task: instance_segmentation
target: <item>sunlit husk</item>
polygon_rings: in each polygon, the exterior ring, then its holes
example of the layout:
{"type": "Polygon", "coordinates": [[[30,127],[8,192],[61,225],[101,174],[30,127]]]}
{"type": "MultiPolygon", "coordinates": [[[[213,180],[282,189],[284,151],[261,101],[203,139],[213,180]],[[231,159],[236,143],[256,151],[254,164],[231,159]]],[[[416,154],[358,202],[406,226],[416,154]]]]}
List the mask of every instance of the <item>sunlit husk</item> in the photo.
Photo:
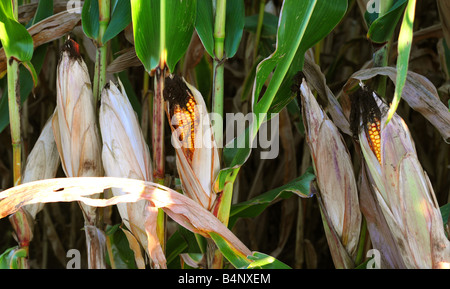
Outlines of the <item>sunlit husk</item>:
{"type": "MultiPolygon", "coordinates": [[[[370,149],[364,130],[359,134],[359,139],[366,164],[373,182],[373,189],[379,206],[394,238],[405,267],[410,268],[434,268],[439,267],[444,263],[450,262],[450,244],[444,233],[442,217],[427,175],[424,171],[418,159],[413,140],[406,125],[401,117],[395,114],[387,125],[384,116],[381,122],[381,164],[370,149]]],[[[377,99],[378,103],[382,110],[386,110],[386,105],[377,99]]]]}
{"type": "Polygon", "coordinates": [[[199,125],[195,127],[194,151],[191,160],[186,152],[186,149],[177,137],[176,131],[171,123],[172,134],[171,139],[176,151],[176,159],[177,167],[183,187],[183,192],[210,211],[216,198],[216,194],[213,189],[213,185],[216,177],[220,169],[218,150],[214,137],[210,119],[206,107],[203,97],[197,89],[183,80],[194,97],[199,113],[200,120],[199,125]]]}
{"type": "MultiPolygon", "coordinates": [[[[145,141],[136,115],[129,101],[124,88],[120,82],[120,88],[111,82],[102,92],[101,105],[99,115],[99,119],[103,142],[102,157],[106,176],[117,177],[123,177],[147,181],[152,181],[152,164],[149,149],[145,141]]],[[[156,224],[156,215],[146,211],[149,204],[145,199],[135,203],[127,203],[117,204],[119,212],[125,225],[133,234],[137,238],[141,245],[153,259],[158,259],[154,254],[162,254],[162,250],[159,244],[158,238],[151,238],[152,243],[147,242],[146,225],[156,224]]],[[[115,196],[126,194],[121,190],[113,187],[112,191],[115,196]]]]}
{"type": "Polygon", "coordinates": [[[351,160],[345,144],[337,128],[321,109],[305,81],[303,81],[301,88],[303,113],[308,142],[314,163],[318,186],[320,190],[319,195],[323,207],[322,212],[329,245],[336,267],[350,268],[354,266],[354,260],[356,256],[361,226],[361,214],[359,208],[358,193],[351,160]],[[334,239],[333,234],[336,234],[339,240],[334,239]]]}
{"type": "MultiPolygon", "coordinates": [[[[54,115],[52,121],[53,131],[63,170],[68,177],[86,177],[103,176],[103,170],[101,158],[101,141],[96,121],[95,106],[87,67],[80,55],[76,43],[69,39],[65,44],[57,69],[57,111],[54,115]]],[[[90,268],[104,268],[103,256],[104,238],[100,236],[104,233],[94,228],[97,221],[96,208],[79,203],[85,220],[85,231],[89,257],[88,262],[90,268]]],[[[95,194],[94,199],[100,196],[95,194]]]]}

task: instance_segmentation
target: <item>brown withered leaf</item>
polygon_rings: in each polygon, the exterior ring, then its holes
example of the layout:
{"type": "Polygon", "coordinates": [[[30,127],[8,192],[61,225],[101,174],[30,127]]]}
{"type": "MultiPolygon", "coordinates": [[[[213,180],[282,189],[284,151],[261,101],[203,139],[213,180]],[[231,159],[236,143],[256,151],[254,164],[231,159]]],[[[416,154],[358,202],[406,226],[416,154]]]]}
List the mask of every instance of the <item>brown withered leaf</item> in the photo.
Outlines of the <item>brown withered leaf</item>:
{"type": "Polygon", "coordinates": [[[450,1],[446,0],[437,0],[437,4],[441,22],[442,24],[442,28],[445,40],[446,40],[447,45],[450,45],[450,1]]]}
{"type": "Polygon", "coordinates": [[[137,58],[136,52],[134,47],[131,47],[118,52],[120,55],[116,58],[108,65],[107,70],[108,73],[117,73],[127,69],[127,68],[141,66],[142,64],[138,57],[137,58]]]}
{"type": "Polygon", "coordinates": [[[214,232],[218,234],[238,252],[245,256],[252,255],[251,251],[225,226],[215,216],[193,200],[169,188],[155,183],[125,178],[101,177],[82,177],[80,178],[64,178],[50,179],[27,183],[11,188],[0,193],[0,218],[6,217],[25,205],[37,203],[81,201],[89,206],[103,207],[126,202],[135,202],[144,199],[148,200],[154,207],[163,209],[166,214],[178,223],[193,232],[209,238],[209,233],[214,232]],[[100,193],[107,188],[121,188],[126,194],[108,199],[93,199],[88,196],[100,193]]]}

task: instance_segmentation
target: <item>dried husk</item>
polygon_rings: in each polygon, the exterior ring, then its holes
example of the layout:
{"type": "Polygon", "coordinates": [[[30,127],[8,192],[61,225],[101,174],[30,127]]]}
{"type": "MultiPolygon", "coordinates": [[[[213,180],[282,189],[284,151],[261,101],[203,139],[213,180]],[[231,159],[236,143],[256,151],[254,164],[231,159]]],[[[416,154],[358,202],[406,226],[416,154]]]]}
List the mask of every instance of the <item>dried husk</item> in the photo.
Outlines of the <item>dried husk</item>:
{"type": "MultiPolygon", "coordinates": [[[[22,182],[25,183],[43,179],[55,178],[60,162],[60,160],[54,137],[52,129],[51,117],[45,125],[39,137],[27,158],[25,169],[24,169],[22,182]]],[[[41,211],[44,205],[45,204],[37,204],[35,205],[26,206],[25,208],[33,219],[35,219],[37,213],[41,211]]]]}
{"type": "MultiPolygon", "coordinates": [[[[22,183],[26,183],[43,179],[54,178],[60,163],[59,155],[56,146],[52,130],[51,121],[51,117],[45,125],[39,137],[27,158],[26,164],[22,176],[22,183]]],[[[25,206],[19,210],[20,211],[9,218],[15,233],[15,237],[20,245],[21,248],[27,248],[33,237],[34,227],[36,216],[43,208],[44,204],[37,203],[31,205],[25,206]]]]}
{"type": "MultiPolygon", "coordinates": [[[[131,178],[146,181],[152,181],[153,177],[151,159],[149,149],[144,139],[138,120],[137,116],[132,107],[125,92],[123,85],[119,82],[120,88],[111,82],[102,92],[101,105],[99,115],[99,119],[103,142],[102,156],[105,173],[105,176],[131,178]]],[[[163,267],[165,266],[165,259],[160,257],[163,253],[157,236],[151,237],[152,242],[147,241],[146,227],[151,226],[156,226],[156,216],[153,212],[153,208],[146,208],[150,205],[147,200],[142,200],[135,203],[122,203],[117,205],[124,224],[128,228],[154,261],[161,260],[157,264],[163,267]]],[[[117,188],[113,188],[112,191],[114,196],[124,195],[125,192],[117,188]]]]}
{"type": "Polygon", "coordinates": [[[194,97],[199,111],[200,121],[194,132],[195,136],[194,145],[195,149],[191,160],[187,156],[186,149],[178,138],[169,113],[168,114],[172,132],[171,140],[176,152],[176,162],[183,188],[183,192],[205,208],[211,210],[216,198],[216,193],[213,188],[214,181],[220,169],[218,150],[215,140],[210,120],[203,97],[197,89],[188,83],[182,77],[182,80],[186,85],[194,97]]]}
{"type": "MultiPolygon", "coordinates": [[[[382,117],[381,136],[381,163],[379,163],[369,146],[364,129],[359,135],[359,140],[365,161],[367,165],[367,172],[373,181],[372,188],[378,205],[390,230],[405,267],[410,268],[437,268],[450,261],[450,243],[445,235],[442,218],[431,184],[418,159],[413,140],[406,125],[401,117],[395,114],[386,126],[386,116],[382,117]]],[[[383,110],[387,109],[386,105],[377,99],[379,107],[383,110]]],[[[378,248],[374,241],[374,247],[380,250],[384,248],[378,248]]]]}
{"type": "MultiPolygon", "coordinates": [[[[53,131],[63,170],[68,177],[88,177],[103,176],[103,170],[101,156],[101,141],[96,121],[95,106],[87,66],[79,54],[77,44],[69,39],[65,44],[57,69],[57,113],[53,115],[52,123],[53,131]]],[[[103,251],[105,246],[103,232],[96,228],[97,216],[97,209],[79,202],[85,221],[85,229],[87,245],[89,254],[88,263],[90,268],[104,268],[103,251]]],[[[93,198],[98,198],[100,194],[96,194],[93,198]]]]}
{"type": "Polygon", "coordinates": [[[319,189],[319,200],[322,207],[322,213],[328,241],[335,266],[339,268],[354,268],[354,261],[356,256],[361,226],[361,213],[359,209],[358,193],[351,160],[344,142],[337,128],[321,109],[305,81],[304,80],[301,86],[303,116],[307,135],[307,141],[310,148],[319,189]]]}

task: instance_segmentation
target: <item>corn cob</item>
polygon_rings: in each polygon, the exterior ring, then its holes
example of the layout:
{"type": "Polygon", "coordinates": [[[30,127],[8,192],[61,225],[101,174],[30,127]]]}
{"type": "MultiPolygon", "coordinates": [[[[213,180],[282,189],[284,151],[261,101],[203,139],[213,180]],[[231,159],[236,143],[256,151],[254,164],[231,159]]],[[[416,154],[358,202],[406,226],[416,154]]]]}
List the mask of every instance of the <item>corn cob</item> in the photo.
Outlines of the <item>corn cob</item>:
{"type": "Polygon", "coordinates": [[[358,193],[351,160],[344,142],[337,128],[320,107],[306,82],[304,80],[300,87],[302,99],[302,113],[307,135],[306,139],[311,152],[319,190],[318,194],[324,227],[334,264],[338,268],[354,268],[360,234],[362,217],[359,208],[358,193]]]}
{"type": "MultiPolygon", "coordinates": [[[[99,118],[102,135],[103,143],[102,157],[106,176],[130,178],[148,181],[153,181],[152,164],[149,149],[145,141],[136,115],[129,101],[121,82],[119,82],[120,88],[111,82],[102,90],[101,104],[99,118]]],[[[147,237],[146,233],[148,226],[155,227],[156,221],[156,215],[151,212],[147,213],[149,202],[144,199],[135,203],[129,203],[117,204],[118,209],[123,222],[144,249],[153,261],[155,267],[165,268],[165,259],[157,237],[153,236],[147,237]]],[[[112,188],[114,196],[124,195],[125,192],[117,188],[112,188]]],[[[141,252],[135,252],[135,255],[141,252]]],[[[136,257],[139,261],[141,258],[136,257]]]]}
{"type": "Polygon", "coordinates": [[[209,117],[204,100],[200,92],[180,77],[175,75],[171,75],[165,78],[164,97],[166,104],[166,112],[172,132],[172,143],[176,149],[177,159],[177,167],[183,187],[184,193],[199,203],[208,210],[212,208],[216,195],[213,189],[213,184],[220,168],[218,153],[209,117]]]}
{"type": "MultiPolygon", "coordinates": [[[[68,177],[83,177],[103,176],[103,170],[101,158],[101,141],[97,125],[94,101],[87,67],[79,53],[79,45],[71,39],[65,42],[57,69],[57,111],[54,115],[52,121],[53,132],[60,157],[63,170],[68,177]]],[[[86,242],[88,251],[88,268],[105,268],[104,256],[103,252],[105,244],[104,233],[96,226],[98,221],[97,209],[80,203],[80,207],[82,210],[85,223],[86,242]]],[[[98,198],[99,194],[94,197],[98,198]]]]}
{"type": "Polygon", "coordinates": [[[370,91],[367,87],[361,86],[352,96],[352,107],[350,119],[352,132],[355,138],[359,133],[362,127],[365,131],[370,148],[376,157],[379,163],[381,163],[381,138],[380,134],[381,124],[380,120],[381,118],[381,111],[376,102],[375,99],[380,99],[378,95],[374,91],[370,91]]]}
{"type": "MultiPolygon", "coordinates": [[[[357,135],[365,161],[364,168],[372,181],[372,189],[378,208],[364,208],[365,214],[371,214],[371,210],[380,210],[389,228],[389,233],[384,232],[386,240],[392,238],[386,235],[391,234],[397,248],[392,250],[399,253],[401,261],[396,263],[409,268],[438,268],[450,264],[450,243],[445,236],[441,214],[435,198],[432,186],[418,159],[413,140],[405,123],[398,114],[394,114],[387,126],[385,114],[380,119],[381,124],[379,133],[380,139],[379,156],[372,150],[370,133],[364,129],[360,130],[357,135]]],[[[379,111],[387,111],[387,106],[379,97],[372,97],[379,111]]],[[[370,235],[375,237],[382,231],[370,231],[370,235]]],[[[369,229],[383,226],[382,225],[368,226],[369,229]]],[[[377,246],[377,241],[372,243],[377,246]]],[[[381,251],[383,249],[375,247],[381,251]]]]}
{"type": "Polygon", "coordinates": [[[179,139],[190,162],[192,162],[193,154],[195,147],[195,136],[200,120],[200,114],[197,105],[198,105],[193,95],[185,83],[175,76],[172,78],[167,76],[164,93],[164,96],[169,105],[168,115],[174,128],[179,134],[179,139]]]}

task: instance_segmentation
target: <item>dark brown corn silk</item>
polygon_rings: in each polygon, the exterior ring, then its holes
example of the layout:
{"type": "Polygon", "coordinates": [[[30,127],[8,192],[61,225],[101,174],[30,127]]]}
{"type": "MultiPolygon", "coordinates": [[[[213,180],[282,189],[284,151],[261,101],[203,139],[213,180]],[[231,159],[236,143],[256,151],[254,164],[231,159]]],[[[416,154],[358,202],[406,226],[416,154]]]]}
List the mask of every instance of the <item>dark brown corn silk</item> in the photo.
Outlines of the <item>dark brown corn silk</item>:
{"type": "Polygon", "coordinates": [[[165,78],[165,82],[163,94],[165,100],[168,104],[167,108],[167,112],[169,120],[174,129],[178,132],[178,137],[184,151],[189,161],[192,161],[193,154],[195,147],[195,133],[200,121],[200,116],[196,101],[192,93],[182,78],[176,75],[171,75],[165,78]]]}
{"type": "MultiPolygon", "coordinates": [[[[62,50],[61,48],[61,52],[69,52],[68,53],[71,58],[73,58],[77,59],[81,58],[80,52],[79,45],[78,43],[71,39],[68,39],[64,44],[62,50]]],[[[62,53],[61,54],[62,57],[62,53]]]]}
{"type": "Polygon", "coordinates": [[[358,138],[361,129],[364,129],[365,131],[370,148],[377,158],[381,165],[381,133],[380,135],[382,113],[374,97],[380,98],[376,93],[365,86],[357,88],[359,89],[351,95],[351,103],[350,126],[354,138],[358,138]]]}

